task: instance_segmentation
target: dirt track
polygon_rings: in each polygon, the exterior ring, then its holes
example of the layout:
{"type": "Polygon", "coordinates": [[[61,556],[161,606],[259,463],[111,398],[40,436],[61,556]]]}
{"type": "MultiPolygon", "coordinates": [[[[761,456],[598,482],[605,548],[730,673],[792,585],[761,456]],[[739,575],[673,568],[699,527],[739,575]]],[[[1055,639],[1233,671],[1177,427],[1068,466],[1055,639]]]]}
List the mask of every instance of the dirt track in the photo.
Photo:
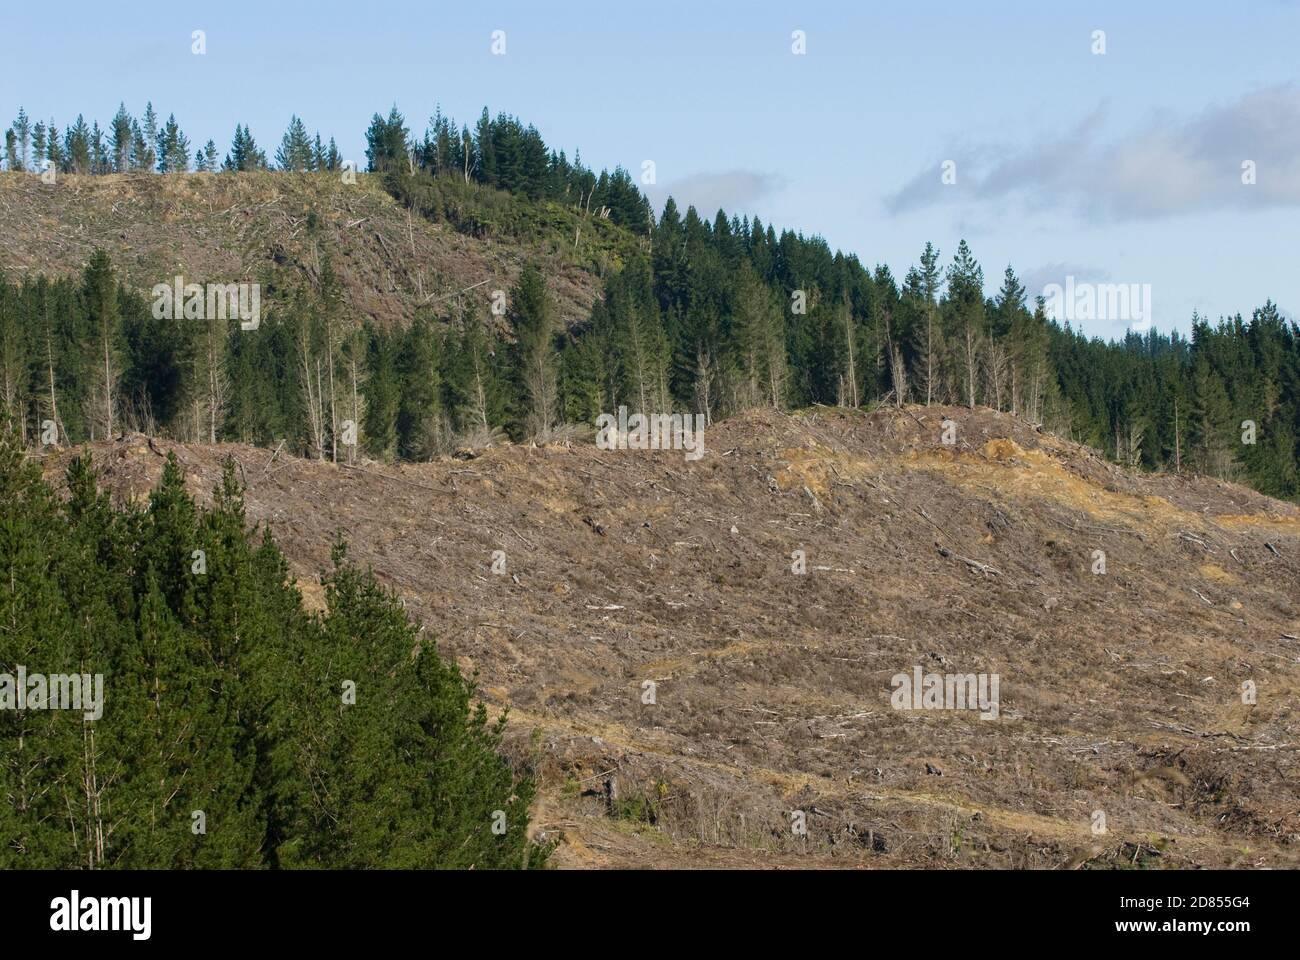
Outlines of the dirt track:
{"type": "MultiPolygon", "coordinates": [[[[711,428],[703,460],[688,462],[682,453],[503,447],[468,461],[347,469],[240,446],[173,446],[198,493],[208,494],[227,455],[243,466],[250,520],[268,524],[293,562],[308,604],[322,600],[315,578],[339,529],[449,654],[479,674],[482,695],[494,706],[511,706],[512,753],[543,776],[538,829],[565,838],[554,858],[559,866],[1300,866],[1300,714],[1300,509],[1216,481],[1130,475],[1080,448],[989,410],[917,407],[871,413],[752,414],[711,428]],[[918,667],[942,674],[998,674],[1000,715],[985,721],[973,710],[894,710],[890,678],[918,667]],[[957,446],[940,443],[942,418],[958,423],[957,446]],[[807,574],[792,573],[792,551],[805,550],[807,574]],[[491,572],[495,550],[506,552],[506,575],[491,572]],[[808,834],[792,833],[792,811],[802,811],[808,834]],[[1255,683],[1258,702],[1244,705],[1241,684],[1255,683]]],[[[157,478],[163,460],[141,436],[94,447],[106,483],[123,496],[141,496],[157,478]]],[[[58,475],[72,451],[46,458],[47,472],[58,475]]]]}

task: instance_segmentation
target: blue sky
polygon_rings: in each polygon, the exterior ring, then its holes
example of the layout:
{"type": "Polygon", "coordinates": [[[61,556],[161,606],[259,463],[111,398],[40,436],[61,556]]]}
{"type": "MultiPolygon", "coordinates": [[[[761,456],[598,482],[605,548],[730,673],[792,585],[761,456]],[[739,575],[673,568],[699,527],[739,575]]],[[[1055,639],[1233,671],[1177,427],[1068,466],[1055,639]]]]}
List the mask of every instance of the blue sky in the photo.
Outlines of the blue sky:
{"type": "MultiPolygon", "coordinates": [[[[1293,263],[1300,228],[1300,88],[1294,63],[1300,4],[1287,0],[1223,3],[934,2],[684,2],[612,3],[262,2],[102,4],[71,0],[58,6],[5,3],[0,15],[0,117],[13,118],[20,103],[34,116],[65,125],[80,113],[105,125],[122,99],[138,115],[148,99],[163,116],[173,112],[193,142],[215,139],[224,154],[236,123],[246,123],[271,154],[292,112],[360,160],[368,117],[396,102],[418,132],[437,103],[459,120],[472,121],[484,105],[517,114],[557,147],[579,147],[588,166],[625,166],[637,176],[647,158],[656,164],[655,198],[671,193],[712,213],[719,206],[824,238],[869,264],[887,262],[900,278],[929,239],[949,258],[961,236],[969,241],[992,291],[1011,262],[1033,293],[1063,280],[1151,284],[1155,326],[1185,328],[1194,308],[1212,317],[1249,310],[1271,297],[1290,313],[1300,310],[1300,272],[1293,263]],[[207,54],[191,54],[191,32],[206,31],[207,54]],[[506,55],[490,52],[492,31],[506,31],[506,55]],[[956,184],[939,182],[944,160],[956,163],[956,184]],[[1256,184],[1240,183],[1244,160],[1256,163],[1256,184]],[[795,29],[806,33],[806,55],[790,51],[795,29]],[[1093,54],[1095,30],[1105,31],[1105,55],[1093,54]]],[[[1084,329],[1107,338],[1124,332],[1112,321],[1094,321],[1084,329]]]]}

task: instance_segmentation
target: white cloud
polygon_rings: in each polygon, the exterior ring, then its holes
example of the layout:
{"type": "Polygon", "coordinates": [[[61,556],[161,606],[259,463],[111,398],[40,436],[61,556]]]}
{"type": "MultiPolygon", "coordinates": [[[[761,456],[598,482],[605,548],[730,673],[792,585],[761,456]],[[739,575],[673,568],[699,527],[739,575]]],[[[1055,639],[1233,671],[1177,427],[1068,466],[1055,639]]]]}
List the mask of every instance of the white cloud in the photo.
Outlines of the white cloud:
{"type": "Polygon", "coordinates": [[[774,175],[737,169],[729,171],[698,173],[663,184],[642,187],[658,215],[669,195],[673,197],[680,211],[684,213],[688,206],[694,206],[702,219],[712,219],[720,208],[730,215],[742,216],[753,212],[754,204],[782,187],[784,182],[774,175]]]}
{"type": "Polygon", "coordinates": [[[1029,210],[1068,210],[1085,219],[1155,219],[1214,209],[1273,209],[1300,206],[1300,87],[1285,85],[1259,90],[1227,105],[1212,107],[1195,116],[1180,118],[1161,113],[1119,135],[1107,135],[1106,108],[1100,107],[1063,135],[1026,146],[990,145],[953,151],[959,175],[955,187],[940,183],[938,160],[932,170],[923,170],[885,200],[885,210],[895,214],[942,203],[998,204],[1017,199],[1029,210]],[[1253,161],[1256,183],[1243,185],[1243,162],[1253,161]]]}

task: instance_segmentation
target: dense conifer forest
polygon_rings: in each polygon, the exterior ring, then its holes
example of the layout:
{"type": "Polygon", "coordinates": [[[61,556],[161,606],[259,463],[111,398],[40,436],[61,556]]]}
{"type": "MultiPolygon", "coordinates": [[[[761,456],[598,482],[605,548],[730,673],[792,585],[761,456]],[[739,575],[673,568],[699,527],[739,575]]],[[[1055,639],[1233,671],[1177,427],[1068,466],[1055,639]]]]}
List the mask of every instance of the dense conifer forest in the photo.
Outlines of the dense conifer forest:
{"type": "MultiPolygon", "coordinates": [[[[947,254],[929,243],[903,275],[831,249],[823,240],[718,210],[712,218],[668,200],[657,216],[626,170],[596,173],[544,143],[535,127],[485,109],[472,128],[436,112],[418,137],[396,108],[374,116],[367,132],[367,170],[410,210],[478,237],[522,229],[491,197],[511,197],[515,219],[532,204],[559,202],[618,225],[637,240],[587,318],[561,324],[538,266],[526,268],[502,305],[483,298],[420,310],[403,329],[379,328],[345,309],[326,251],[318,282],[266,275],[264,318],[254,332],[229,322],[155,320],[148,298],[117,283],[110,250],[94,256],[79,281],[25,275],[0,280],[0,386],[6,419],[25,442],[37,442],[49,420],[63,443],[103,437],[125,428],[163,431],[179,440],[289,443],[301,456],[422,459],[500,437],[549,439],[572,435],[621,404],[647,412],[701,412],[712,420],[751,407],[953,402],[1012,412],[1142,469],[1193,471],[1246,482],[1275,497],[1300,497],[1296,442],[1300,426],[1300,329],[1267,300],[1246,316],[1191,318],[1191,337],[1151,330],[1108,343],[1053,320],[1007,265],[995,295],[985,296],[985,270],[964,240],[947,254]]],[[[338,149],[293,117],[271,162],[243,124],[222,159],[212,141],[196,151],[172,115],[164,122],[150,104],[140,120],[121,108],[105,130],[80,118],[65,129],[20,115],[6,134],[5,159],[10,170],[145,174],[273,169],[302,174],[347,175],[338,149]]]]}
{"type": "Polygon", "coordinates": [[[267,531],[249,531],[234,467],[228,466],[208,508],[189,497],[180,465],[171,457],[147,503],[121,508],[98,488],[90,458],[75,459],[67,475],[68,497],[58,498],[11,436],[0,438],[0,670],[0,744],[0,868],[345,868],[412,867],[487,868],[540,866],[550,851],[526,840],[532,780],[516,775],[498,752],[505,718],[490,721],[471,684],[420,636],[397,599],[349,561],[342,541],[335,547],[333,569],[324,574],[325,612],[306,613],[284,557],[267,531]],[[85,724],[81,710],[42,709],[35,687],[24,687],[27,703],[15,702],[15,669],[103,678],[99,717],[85,724]]]}

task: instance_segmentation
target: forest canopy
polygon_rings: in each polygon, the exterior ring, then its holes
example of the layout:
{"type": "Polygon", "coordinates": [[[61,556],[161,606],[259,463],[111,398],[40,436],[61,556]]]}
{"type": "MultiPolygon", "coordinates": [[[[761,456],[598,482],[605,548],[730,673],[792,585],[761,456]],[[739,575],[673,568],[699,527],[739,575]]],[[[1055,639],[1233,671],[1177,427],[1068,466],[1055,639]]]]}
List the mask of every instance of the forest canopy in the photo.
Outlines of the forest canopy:
{"type": "MultiPolygon", "coordinates": [[[[755,407],[798,408],[814,404],[957,403],[1005,411],[1097,448],[1119,463],[1150,470],[1194,471],[1247,482],[1273,497],[1300,498],[1300,328],[1268,300],[1245,316],[1190,318],[1190,337],[1151,329],[1106,342],[1053,319],[1008,264],[994,295],[986,295],[985,270],[964,240],[946,257],[930,243],[903,275],[834,250],[821,239],[721,211],[711,217],[668,200],[658,217],[625,170],[594,172],[546,144],[534,126],[485,108],[472,127],[436,111],[420,136],[395,107],[374,115],[366,132],[366,166],[407,209],[478,238],[507,228],[502,218],[526,218],[551,247],[575,246],[588,218],[608,221],[629,237],[589,314],[564,323],[557,315],[543,258],[534,257],[511,287],[503,318],[490,311],[487,299],[417,308],[401,328],[380,327],[347,308],[326,242],[318,274],[265,277],[276,292],[255,332],[221,321],[157,321],[140,295],[120,285],[109,251],[95,254],[79,280],[29,276],[0,281],[0,390],[6,422],[28,443],[104,438],[126,427],[196,441],[286,442],[301,456],[418,460],[495,440],[566,437],[622,404],[649,413],[701,413],[709,421],[755,407]],[[548,203],[577,212],[577,236],[558,236],[548,203]]],[[[138,121],[121,107],[106,131],[79,119],[65,130],[20,114],[6,134],[5,163],[12,170],[178,174],[182,171],[278,169],[287,173],[336,173],[345,167],[335,148],[293,116],[271,161],[244,124],[237,127],[224,161],[212,142],[194,154],[173,116],[163,121],[150,104],[138,121]]]]}
{"type": "Polygon", "coordinates": [[[0,869],[203,868],[513,868],[542,866],[551,849],[526,838],[534,781],[515,772],[499,751],[505,717],[491,721],[473,686],[408,620],[401,602],[350,561],[341,541],[323,581],[325,611],[308,613],[270,532],[249,531],[233,466],[228,465],[207,508],[188,496],[180,463],[170,456],[147,504],[116,507],[98,486],[89,458],[74,459],[67,475],[67,498],[57,496],[11,435],[0,435],[0,672],[0,688],[20,675],[100,677],[103,693],[99,719],[87,719],[80,710],[46,709],[29,695],[24,709],[0,709],[0,869]]]}

